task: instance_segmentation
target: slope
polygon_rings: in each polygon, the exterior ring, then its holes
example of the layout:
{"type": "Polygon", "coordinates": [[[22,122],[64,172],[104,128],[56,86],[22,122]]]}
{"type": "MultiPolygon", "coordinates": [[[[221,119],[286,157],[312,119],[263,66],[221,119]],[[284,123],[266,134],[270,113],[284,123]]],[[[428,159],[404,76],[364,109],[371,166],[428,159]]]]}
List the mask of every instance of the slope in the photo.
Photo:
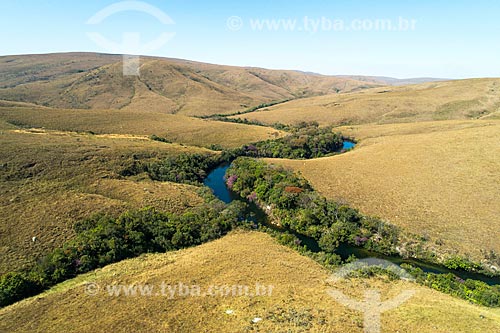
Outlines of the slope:
{"type": "Polygon", "coordinates": [[[152,206],[164,211],[179,212],[201,203],[202,199],[198,196],[196,187],[165,182],[152,182],[147,177],[137,178],[129,178],[121,177],[121,171],[129,167],[139,158],[144,162],[185,153],[208,153],[204,149],[164,143],[150,140],[146,137],[126,135],[92,135],[83,133],[20,129],[0,122],[0,138],[2,145],[0,152],[0,221],[0,274],[28,266],[43,255],[73,237],[73,226],[75,222],[97,213],[118,214],[128,209],[152,206]],[[32,237],[36,237],[36,241],[32,242],[32,237]]]}
{"type": "Polygon", "coordinates": [[[258,121],[268,124],[279,122],[288,124],[293,123],[316,121],[323,125],[330,124],[336,125],[349,124],[380,123],[395,123],[440,120],[500,118],[500,79],[469,79],[461,80],[429,83],[399,87],[389,87],[370,89],[358,92],[314,97],[291,101],[235,117],[258,121]]]}
{"type": "Polygon", "coordinates": [[[363,332],[363,315],[337,303],[327,294],[328,290],[335,289],[360,300],[365,290],[373,289],[381,292],[383,299],[392,298],[405,290],[415,290],[414,296],[401,306],[382,315],[383,332],[494,332],[500,330],[500,311],[479,307],[409,282],[397,281],[389,283],[383,278],[341,280],[327,284],[329,273],[313,261],[277,244],[267,235],[255,232],[238,232],[202,246],[172,253],[148,255],[118,263],[66,282],[37,297],[25,300],[0,310],[0,330],[12,332],[98,332],[102,331],[127,332],[244,332],[248,331],[271,332],[277,331],[298,332],[363,332]],[[179,293],[155,295],[160,289],[154,289],[150,296],[119,296],[107,294],[107,286],[130,285],[148,285],[159,288],[163,282],[165,286],[189,286],[191,292],[199,287],[202,295],[212,286],[248,286],[252,292],[258,283],[267,288],[265,295],[251,297],[237,293],[225,296],[199,296],[196,291],[190,297],[179,293]],[[252,323],[253,318],[263,318],[258,323],[252,323]],[[96,289],[85,289],[88,282],[96,289]],[[86,290],[96,291],[93,297],[86,290]]]}
{"type": "Polygon", "coordinates": [[[122,57],[115,55],[84,53],[61,53],[55,54],[0,57],[0,99],[22,102],[26,102],[58,108],[99,109],[119,109],[127,107],[144,110],[151,110],[195,116],[237,112],[266,102],[355,90],[380,85],[350,79],[288,71],[215,65],[177,59],[146,57],[141,58],[140,77],[122,75],[122,57]]]}
{"type": "Polygon", "coordinates": [[[187,145],[209,147],[213,145],[221,145],[225,147],[238,147],[246,143],[263,140],[279,136],[284,133],[269,127],[247,125],[205,120],[181,115],[150,111],[147,112],[135,109],[111,110],[97,110],[37,108],[24,107],[0,107],[0,119],[10,124],[26,128],[36,127],[52,130],[93,133],[98,134],[112,134],[149,136],[154,134],[174,142],[187,145]]]}

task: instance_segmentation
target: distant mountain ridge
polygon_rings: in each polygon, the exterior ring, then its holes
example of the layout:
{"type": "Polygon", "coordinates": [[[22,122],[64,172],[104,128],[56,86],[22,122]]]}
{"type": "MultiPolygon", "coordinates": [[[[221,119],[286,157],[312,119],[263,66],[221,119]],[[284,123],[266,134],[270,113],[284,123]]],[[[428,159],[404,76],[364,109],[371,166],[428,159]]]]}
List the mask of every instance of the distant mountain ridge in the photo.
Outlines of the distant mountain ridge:
{"type": "Polygon", "coordinates": [[[354,80],[354,79],[305,73],[289,70],[271,70],[260,68],[217,65],[185,60],[155,57],[141,57],[140,77],[122,75],[122,57],[118,55],[91,53],[57,53],[53,54],[1,56],[0,61],[0,100],[29,103],[58,108],[89,109],[131,109],[197,116],[238,112],[260,104],[276,101],[353,91],[380,86],[382,83],[354,80]]]}
{"type": "Polygon", "coordinates": [[[358,81],[371,83],[375,83],[394,86],[401,86],[406,85],[419,84],[433,82],[445,81],[449,81],[452,79],[440,78],[423,77],[417,78],[409,78],[401,79],[389,77],[379,76],[372,76],[350,75],[339,75],[336,77],[351,79],[358,81]]]}

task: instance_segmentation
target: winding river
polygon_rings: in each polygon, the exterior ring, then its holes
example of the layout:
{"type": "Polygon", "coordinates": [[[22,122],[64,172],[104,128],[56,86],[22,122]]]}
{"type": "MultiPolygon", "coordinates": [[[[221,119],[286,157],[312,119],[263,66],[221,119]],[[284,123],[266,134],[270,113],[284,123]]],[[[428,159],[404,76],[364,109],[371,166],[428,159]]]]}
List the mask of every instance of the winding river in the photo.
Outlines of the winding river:
{"type": "MultiPolygon", "coordinates": [[[[482,274],[459,270],[454,270],[441,266],[414,259],[404,259],[400,257],[392,256],[388,256],[344,243],[338,248],[336,253],[344,259],[354,254],[358,259],[369,258],[377,258],[386,260],[399,265],[405,263],[421,268],[424,272],[435,273],[452,273],[464,280],[469,278],[482,281],[490,285],[495,285],[500,284],[500,277],[490,277],[482,274]]],[[[230,165],[229,163],[224,163],[211,171],[204,181],[204,185],[209,187],[213,191],[214,195],[225,203],[229,203],[235,200],[244,201],[247,205],[247,214],[254,223],[267,226],[275,230],[284,230],[273,224],[269,223],[267,214],[260,208],[256,204],[245,199],[228,189],[226,185],[224,176],[230,165]]],[[[287,230],[301,240],[302,244],[306,245],[309,250],[315,252],[321,251],[318,244],[315,239],[287,230]]],[[[346,145],[347,140],[344,144],[343,150],[348,150],[353,148],[355,144],[351,142],[346,145]]]]}

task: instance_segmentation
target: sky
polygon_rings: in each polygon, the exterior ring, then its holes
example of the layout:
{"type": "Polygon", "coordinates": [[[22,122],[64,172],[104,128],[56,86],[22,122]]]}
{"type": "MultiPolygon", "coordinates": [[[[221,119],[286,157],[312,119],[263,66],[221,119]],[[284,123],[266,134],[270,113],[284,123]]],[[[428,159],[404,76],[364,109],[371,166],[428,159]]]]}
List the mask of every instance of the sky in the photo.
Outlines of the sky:
{"type": "Polygon", "coordinates": [[[419,77],[458,78],[483,77],[500,77],[500,1],[494,0],[349,0],[267,0],[237,1],[149,0],[142,2],[107,0],[43,0],[0,0],[0,55],[26,54],[79,51],[144,54],[193,60],[218,64],[299,70],[330,75],[340,74],[386,76],[401,78],[419,77]],[[108,11],[99,16],[99,12],[109,6],[108,11]],[[144,45],[159,39],[148,48],[144,45]]]}

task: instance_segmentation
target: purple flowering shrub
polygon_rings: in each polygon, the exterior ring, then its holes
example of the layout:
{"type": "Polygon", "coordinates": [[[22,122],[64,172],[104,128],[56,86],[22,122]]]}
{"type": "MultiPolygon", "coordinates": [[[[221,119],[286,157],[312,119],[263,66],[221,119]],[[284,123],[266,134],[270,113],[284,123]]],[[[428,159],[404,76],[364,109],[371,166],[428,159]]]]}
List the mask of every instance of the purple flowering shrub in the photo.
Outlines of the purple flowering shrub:
{"type": "Polygon", "coordinates": [[[360,246],[364,244],[368,239],[369,238],[365,237],[356,236],[354,240],[356,246],[360,246]]]}
{"type": "Polygon", "coordinates": [[[257,200],[257,194],[254,192],[251,193],[251,194],[247,196],[247,200],[250,202],[253,202],[257,200]]]}
{"type": "Polygon", "coordinates": [[[226,183],[229,189],[233,189],[232,188],[235,182],[238,178],[238,176],[236,175],[232,175],[227,178],[226,183]]]}

